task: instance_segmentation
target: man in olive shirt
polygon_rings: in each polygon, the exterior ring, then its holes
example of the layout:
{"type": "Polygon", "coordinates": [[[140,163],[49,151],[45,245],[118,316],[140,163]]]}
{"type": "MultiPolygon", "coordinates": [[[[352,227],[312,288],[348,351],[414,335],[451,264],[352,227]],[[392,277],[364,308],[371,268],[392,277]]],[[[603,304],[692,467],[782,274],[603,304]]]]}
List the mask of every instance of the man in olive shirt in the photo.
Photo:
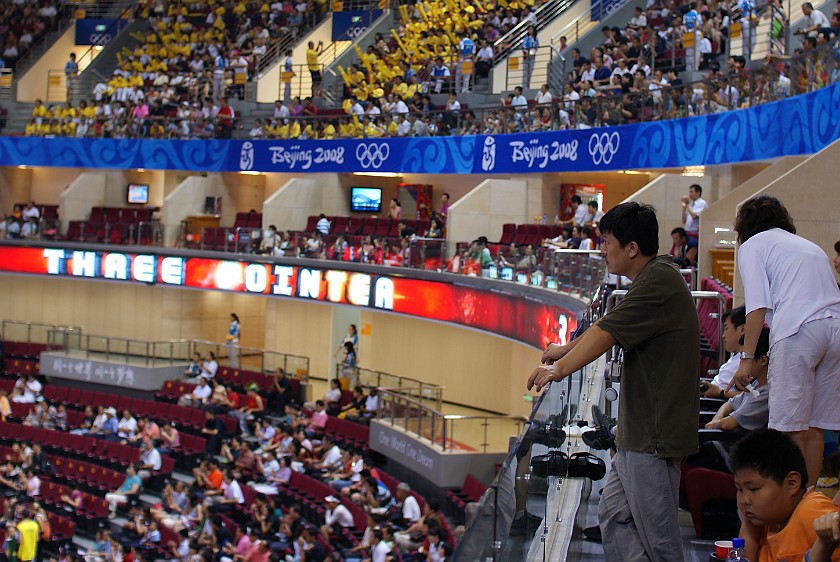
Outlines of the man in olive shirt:
{"type": "Polygon", "coordinates": [[[618,450],[612,461],[612,468],[599,505],[599,516],[606,559],[610,561],[670,561],[683,559],[677,512],[681,459],[698,451],[697,425],[699,414],[699,397],[696,391],[699,365],[699,324],[695,306],[687,286],[669,256],[658,256],[658,223],[652,207],[635,203],[622,203],[608,212],[599,224],[603,235],[602,250],[609,273],[629,277],[633,282],[626,296],[615,308],[574,341],[564,346],[550,345],[543,355],[543,364],[532,373],[527,386],[542,389],[550,382],[562,380],[618,344],[625,349],[616,444],[618,450]]]}

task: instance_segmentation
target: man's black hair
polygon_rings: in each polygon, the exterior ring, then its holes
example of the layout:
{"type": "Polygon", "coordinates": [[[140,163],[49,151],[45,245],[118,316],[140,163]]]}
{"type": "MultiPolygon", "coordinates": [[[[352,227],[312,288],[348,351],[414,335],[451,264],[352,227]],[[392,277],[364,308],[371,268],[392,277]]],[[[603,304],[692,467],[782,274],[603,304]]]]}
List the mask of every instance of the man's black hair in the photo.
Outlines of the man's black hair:
{"type": "Polygon", "coordinates": [[[725,312],[722,317],[722,322],[726,322],[727,319],[730,319],[734,327],[739,327],[745,324],[746,320],[746,311],[745,307],[741,306],[725,312]]]}
{"type": "Polygon", "coordinates": [[[690,190],[692,188],[699,194],[697,195],[702,195],[702,186],[701,186],[698,184],[693,184],[690,186],[690,190]]]}
{"type": "Polygon", "coordinates": [[[618,205],[609,210],[602,218],[599,227],[603,234],[610,234],[617,239],[622,248],[631,242],[636,242],[643,256],[656,256],[659,249],[659,242],[658,235],[659,229],[655,211],[651,205],[643,205],[636,202],[626,202],[618,205]]]}
{"type": "Polygon", "coordinates": [[[734,229],[738,234],[738,240],[742,244],[755,235],[774,228],[778,228],[794,234],[796,230],[791,217],[784,205],[776,197],[766,196],[757,196],[743,203],[738,211],[735,222],[734,229]]]}
{"type": "Polygon", "coordinates": [[[580,196],[576,195],[575,195],[570,198],[571,203],[582,204],[582,200],[580,196]]]}
{"type": "Polygon", "coordinates": [[[835,241],[834,248],[835,252],[839,254],[840,254],[840,240],[836,242],[835,241]]]}
{"type": "Polygon", "coordinates": [[[808,475],[805,460],[798,445],[788,436],[776,430],[770,429],[760,429],[750,433],[736,444],[731,456],[733,473],[737,474],[741,470],[753,470],[764,478],[771,479],[781,486],[786,478],[791,472],[798,472],[801,476],[802,488],[807,487],[808,475]]]}
{"type": "Polygon", "coordinates": [[[588,207],[592,207],[597,210],[599,206],[597,201],[596,200],[592,200],[587,203],[588,207]]]}

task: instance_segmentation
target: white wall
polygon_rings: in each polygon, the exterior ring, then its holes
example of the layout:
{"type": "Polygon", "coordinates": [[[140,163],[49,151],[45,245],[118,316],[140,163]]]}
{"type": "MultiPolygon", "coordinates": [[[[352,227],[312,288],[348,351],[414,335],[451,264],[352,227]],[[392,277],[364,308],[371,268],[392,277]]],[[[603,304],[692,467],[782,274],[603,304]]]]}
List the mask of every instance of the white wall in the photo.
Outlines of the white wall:
{"type": "Polygon", "coordinates": [[[446,237],[449,244],[471,240],[482,234],[493,240],[502,232],[502,225],[506,223],[527,223],[528,182],[521,180],[488,179],[482,182],[474,189],[451,206],[448,217],[446,237]]]}
{"type": "Polygon", "coordinates": [[[280,230],[298,230],[305,227],[308,216],[324,213],[329,216],[339,215],[344,216],[349,215],[349,198],[337,174],[314,174],[304,177],[291,178],[263,203],[263,226],[274,224],[280,230]]]}
{"type": "Polygon", "coordinates": [[[165,245],[172,246],[176,240],[181,223],[187,216],[203,214],[205,197],[222,197],[222,212],[220,224],[229,225],[233,223],[236,211],[235,204],[219,174],[214,174],[209,176],[191,176],[187,178],[165,198],[161,219],[165,232],[165,245]]]}
{"type": "Polygon", "coordinates": [[[17,102],[33,103],[35,99],[40,98],[46,101],[47,97],[48,70],[63,70],[65,64],[69,58],[70,53],[75,53],[78,60],[90,47],[85,45],[75,46],[75,21],[56,41],[23,76],[16,77],[17,87],[17,102]]]}
{"type": "Polygon", "coordinates": [[[60,194],[60,214],[62,221],[62,231],[66,232],[69,221],[82,220],[88,220],[90,213],[90,209],[95,206],[101,206],[106,205],[106,190],[108,179],[105,173],[95,172],[83,172],[60,194]]]}

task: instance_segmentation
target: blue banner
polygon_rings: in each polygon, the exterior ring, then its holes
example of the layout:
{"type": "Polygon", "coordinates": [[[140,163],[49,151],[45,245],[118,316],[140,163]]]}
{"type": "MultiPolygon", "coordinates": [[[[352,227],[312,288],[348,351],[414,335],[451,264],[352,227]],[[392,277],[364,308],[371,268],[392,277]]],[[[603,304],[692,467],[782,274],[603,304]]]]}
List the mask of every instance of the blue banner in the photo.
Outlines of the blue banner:
{"type": "Polygon", "coordinates": [[[591,11],[590,16],[592,21],[599,21],[607,17],[616,9],[622,5],[628,0],[591,0],[591,11]]]}
{"type": "Polygon", "coordinates": [[[499,135],[294,141],[290,140],[175,141],[140,139],[90,139],[19,137],[0,137],[0,166],[40,166],[115,169],[139,168],[217,172],[228,171],[339,173],[367,171],[442,174],[497,174],[666,168],[745,162],[816,153],[840,137],[840,82],[815,92],[751,108],[710,115],[594,129],[499,135]]]}
{"type": "Polygon", "coordinates": [[[75,21],[75,45],[104,45],[111,41],[120,31],[126,24],[127,20],[105,19],[80,19],[75,21]]]}
{"type": "Polygon", "coordinates": [[[332,16],[332,41],[353,41],[360,36],[383,14],[383,10],[371,10],[367,11],[350,11],[334,12],[332,16]]]}

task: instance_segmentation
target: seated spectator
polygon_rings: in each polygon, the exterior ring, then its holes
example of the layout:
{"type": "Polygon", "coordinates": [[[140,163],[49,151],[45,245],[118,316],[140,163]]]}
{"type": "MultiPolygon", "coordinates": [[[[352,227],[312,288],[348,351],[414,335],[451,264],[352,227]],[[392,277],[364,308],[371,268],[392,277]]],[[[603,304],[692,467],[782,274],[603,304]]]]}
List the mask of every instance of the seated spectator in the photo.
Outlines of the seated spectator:
{"type": "Polygon", "coordinates": [[[327,541],[332,541],[331,535],[336,534],[339,528],[352,528],[354,525],[354,519],[347,507],[343,505],[337,497],[331,495],[324,498],[326,506],[325,523],[320,530],[321,536],[327,541]]]}
{"type": "Polygon", "coordinates": [[[204,377],[199,377],[197,385],[191,393],[185,394],[179,397],[177,404],[180,406],[191,406],[198,407],[204,405],[209,400],[213,391],[208,383],[208,379],[204,377]]]}
{"type": "Polygon", "coordinates": [[[347,416],[348,420],[358,423],[369,423],[370,419],[376,416],[379,408],[378,388],[372,386],[369,390],[369,394],[365,399],[365,403],[363,408],[360,412],[358,416],[347,416]]]}
{"type": "Polygon", "coordinates": [[[204,359],[202,366],[202,371],[200,376],[210,380],[214,379],[218,370],[218,362],[214,353],[209,351],[208,351],[204,359]]]}
{"type": "Polygon", "coordinates": [[[162,454],[169,454],[174,450],[179,448],[181,443],[180,434],[173,422],[167,420],[161,429],[160,434],[160,445],[158,448],[162,454]]]}
{"type": "Polygon", "coordinates": [[[218,442],[219,434],[224,431],[224,427],[221,421],[216,416],[214,412],[210,411],[205,411],[205,424],[201,431],[201,435],[206,439],[205,452],[211,454],[215,454],[218,450],[218,442]]]}
{"type": "Polygon", "coordinates": [[[221,511],[231,511],[235,505],[241,505],[245,503],[245,499],[240,486],[232,471],[228,470],[223,473],[223,480],[224,484],[219,494],[205,494],[205,500],[208,506],[212,506],[210,510],[221,511]]]}
{"type": "Polygon", "coordinates": [[[128,439],[137,433],[138,424],[136,420],[128,409],[125,409],[121,418],[118,423],[118,431],[117,436],[122,439],[128,439]]]}
{"type": "Polygon", "coordinates": [[[294,401],[294,397],[290,396],[291,384],[284,369],[278,367],[274,375],[272,383],[272,389],[265,394],[267,401],[267,406],[275,412],[282,412],[285,408],[287,401],[294,401]]]}
{"type": "Polygon", "coordinates": [[[818,537],[813,524],[830,514],[834,533],[837,528],[836,517],[837,509],[825,495],[807,488],[808,476],[805,460],[798,446],[790,437],[775,430],[766,429],[750,433],[735,445],[732,455],[732,465],[738,497],[738,508],[742,516],[740,536],[745,539],[745,548],[748,559],[764,562],[780,559],[834,561],[840,560],[836,539],[826,539],[832,533],[822,531],[818,537]]]}
{"type": "Polygon", "coordinates": [[[682,268],[696,268],[697,264],[698,248],[697,240],[688,236],[684,228],[678,227],[672,230],[671,233],[673,244],[670,255],[674,256],[674,262],[682,268]]]}
{"type": "Polygon", "coordinates": [[[224,476],[219,468],[218,463],[213,457],[202,462],[193,470],[194,482],[194,487],[202,492],[205,497],[208,496],[218,495],[222,493],[222,487],[224,476]]]}
{"type": "Polygon", "coordinates": [[[117,489],[110,493],[106,494],[105,499],[109,504],[110,510],[108,517],[112,519],[116,517],[116,511],[118,506],[128,503],[131,496],[135,497],[139,495],[142,482],[140,478],[137,474],[133,465],[129,465],[126,471],[126,477],[122,484],[117,489]]]}
{"type": "Polygon", "coordinates": [[[162,458],[160,453],[155,444],[153,439],[147,437],[142,440],[142,450],[137,475],[144,481],[148,480],[155,472],[160,470],[162,466],[162,458]]]}
{"type": "Polygon", "coordinates": [[[334,436],[326,435],[323,438],[321,447],[319,449],[321,456],[319,460],[315,461],[309,461],[304,463],[307,468],[307,472],[317,475],[330,472],[341,467],[342,457],[342,452],[335,442],[334,436]]]}
{"type": "Polygon", "coordinates": [[[719,368],[718,372],[712,380],[706,384],[708,388],[704,389],[701,383],[701,392],[705,397],[712,398],[727,399],[733,397],[740,392],[734,388],[727,392],[725,390],[731,381],[738,368],[741,359],[740,354],[742,350],[746,319],[746,308],[738,307],[724,313],[722,320],[723,332],[722,336],[724,348],[731,356],[729,360],[719,368]]]}
{"type": "Polygon", "coordinates": [[[361,473],[364,467],[364,463],[361,454],[356,452],[345,451],[341,467],[336,469],[331,473],[327,475],[327,482],[337,493],[349,494],[349,487],[358,483],[361,479],[361,473]]]}
{"type": "Polygon", "coordinates": [[[77,484],[74,483],[69,486],[69,493],[62,494],[60,498],[62,502],[62,509],[69,513],[81,513],[84,509],[84,497],[77,484]]]}
{"type": "Polygon", "coordinates": [[[325,406],[323,400],[317,400],[314,406],[314,410],[308,418],[308,424],[306,425],[305,432],[308,437],[312,437],[316,435],[320,435],[323,431],[329,417],[324,408],[325,406]]]}
{"type": "MultiPolygon", "coordinates": [[[[769,363],[769,328],[764,328],[760,334],[755,353],[756,358],[752,365],[752,375],[755,381],[748,391],[739,394],[730,399],[719,408],[713,419],[705,425],[705,429],[717,429],[725,431],[752,431],[766,427],[769,420],[769,409],[768,404],[769,388],[767,384],[767,367],[769,363]]],[[[730,443],[714,441],[701,444],[700,452],[686,459],[689,464],[721,471],[730,471],[730,443]]]]}
{"type": "Polygon", "coordinates": [[[247,423],[262,415],[265,411],[265,407],[263,399],[257,392],[258,388],[256,384],[252,382],[247,389],[244,405],[238,409],[229,410],[229,414],[237,420],[243,437],[250,437],[251,433],[247,423]]]}
{"type": "Polygon", "coordinates": [[[201,355],[197,352],[195,352],[192,357],[191,361],[187,367],[184,371],[184,375],[188,378],[188,381],[193,382],[197,382],[198,377],[200,377],[202,370],[202,360],[201,355]]]}
{"type": "Polygon", "coordinates": [[[114,407],[109,407],[104,410],[105,417],[100,428],[95,433],[92,429],[91,434],[98,437],[115,441],[119,440],[118,433],[118,422],[116,418],[117,413],[114,407]]]}
{"type": "Polygon", "coordinates": [[[401,529],[405,529],[418,521],[422,516],[421,510],[417,499],[412,495],[410,486],[407,483],[403,482],[397,486],[396,495],[396,499],[401,508],[400,515],[396,518],[392,522],[401,529]]]}

